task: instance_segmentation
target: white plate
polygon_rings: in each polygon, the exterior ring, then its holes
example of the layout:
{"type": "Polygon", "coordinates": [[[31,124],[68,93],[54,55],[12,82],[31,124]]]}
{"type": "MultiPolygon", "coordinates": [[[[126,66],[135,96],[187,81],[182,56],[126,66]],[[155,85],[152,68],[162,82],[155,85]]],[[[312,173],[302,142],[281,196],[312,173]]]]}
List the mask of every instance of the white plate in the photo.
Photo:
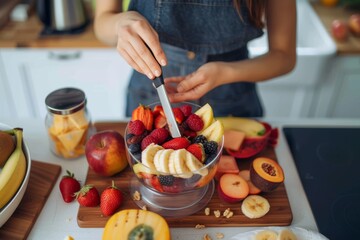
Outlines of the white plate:
{"type": "MultiPolygon", "coordinates": [[[[26,172],[25,177],[20,187],[9,203],[7,203],[4,207],[0,209],[0,227],[10,218],[18,206],[22,199],[26,190],[28,183],[30,175],[31,163],[31,159],[29,150],[25,142],[25,140],[23,140],[23,150],[27,161],[26,172]]],[[[0,123],[0,130],[4,130],[13,129],[10,126],[0,123]]]]}
{"type": "Polygon", "coordinates": [[[281,230],[285,229],[289,229],[290,230],[296,235],[297,239],[298,240],[329,240],[325,236],[318,232],[316,232],[302,228],[296,227],[263,227],[265,228],[260,228],[252,231],[241,233],[232,237],[231,240],[254,240],[255,235],[259,232],[263,230],[271,230],[276,232],[279,234],[281,230]]]}

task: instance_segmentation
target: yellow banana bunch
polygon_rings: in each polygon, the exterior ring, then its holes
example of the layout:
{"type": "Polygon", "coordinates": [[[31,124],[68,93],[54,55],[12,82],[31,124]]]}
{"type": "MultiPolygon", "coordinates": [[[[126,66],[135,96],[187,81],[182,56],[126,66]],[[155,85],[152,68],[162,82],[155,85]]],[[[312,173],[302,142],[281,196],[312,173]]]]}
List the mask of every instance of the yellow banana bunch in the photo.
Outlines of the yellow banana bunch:
{"type": "Polygon", "coordinates": [[[6,162],[3,168],[0,173],[0,209],[4,207],[11,199],[15,195],[23,180],[25,176],[26,168],[26,161],[24,153],[22,149],[23,132],[21,128],[16,128],[12,130],[16,138],[16,147],[15,149],[6,162]]]}

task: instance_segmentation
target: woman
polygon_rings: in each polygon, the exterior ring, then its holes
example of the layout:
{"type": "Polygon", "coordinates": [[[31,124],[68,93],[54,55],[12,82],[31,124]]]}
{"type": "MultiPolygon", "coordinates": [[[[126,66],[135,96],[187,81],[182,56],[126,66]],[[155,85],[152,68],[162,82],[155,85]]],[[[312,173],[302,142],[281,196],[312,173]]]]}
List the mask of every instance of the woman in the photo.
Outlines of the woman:
{"type": "Polygon", "coordinates": [[[208,103],[213,107],[216,116],[224,116],[228,115],[248,117],[258,117],[263,116],[263,110],[256,89],[256,82],[264,81],[289,72],[294,68],[296,60],[296,0],[176,0],[132,0],[127,11],[123,13],[121,0],[101,0],[96,2],[95,24],[94,28],[97,36],[103,42],[116,47],[121,56],[135,69],[129,84],[127,109],[126,113],[129,117],[133,109],[137,107],[139,103],[147,104],[156,101],[157,94],[151,83],[150,79],[163,73],[169,94],[169,98],[171,102],[188,101],[193,101],[201,105],[208,103]],[[263,35],[264,21],[268,34],[269,51],[265,54],[253,59],[248,59],[247,42],[263,35]]]}

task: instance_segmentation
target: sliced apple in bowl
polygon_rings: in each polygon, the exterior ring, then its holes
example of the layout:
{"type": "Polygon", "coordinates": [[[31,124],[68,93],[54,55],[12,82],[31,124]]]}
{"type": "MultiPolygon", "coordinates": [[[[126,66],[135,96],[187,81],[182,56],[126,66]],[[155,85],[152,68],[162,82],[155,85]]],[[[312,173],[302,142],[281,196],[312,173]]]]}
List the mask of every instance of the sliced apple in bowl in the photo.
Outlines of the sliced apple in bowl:
{"type": "Polygon", "coordinates": [[[225,117],[223,118],[216,118],[223,124],[224,130],[224,148],[230,155],[240,159],[244,158],[248,158],[253,156],[261,152],[267,145],[269,141],[271,135],[274,130],[269,124],[265,122],[261,122],[254,119],[247,118],[233,117],[225,117]]]}

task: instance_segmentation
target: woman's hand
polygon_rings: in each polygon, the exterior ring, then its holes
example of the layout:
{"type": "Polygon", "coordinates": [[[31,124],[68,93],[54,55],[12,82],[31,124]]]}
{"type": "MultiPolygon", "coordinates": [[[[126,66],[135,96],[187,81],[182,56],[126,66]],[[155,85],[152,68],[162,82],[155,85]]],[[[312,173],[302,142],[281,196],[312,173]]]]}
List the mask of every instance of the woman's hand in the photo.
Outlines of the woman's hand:
{"type": "Polygon", "coordinates": [[[172,102],[178,102],[190,100],[196,100],[200,98],[208,92],[218,86],[224,83],[223,78],[225,78],[226,72],[226,63],[220,62],[211,62],[203,65],[196,71],[186,76],[172,77],[166,78],[165,82],[168,93],[169,100],[172,102]]]}
{"type": "Polygon", "coordinates": [[[117,50],[127,62],[131,66],[137,71],[146,75],[152,80],[155,76],[160,76],[161,70],[159,63],[163,66],[165,66],[167,62],[166,57],[160,45],[158,35],[145,18],[137,12],[133,11],[120,13],[116,22],[117,44],[117,50]]]}

